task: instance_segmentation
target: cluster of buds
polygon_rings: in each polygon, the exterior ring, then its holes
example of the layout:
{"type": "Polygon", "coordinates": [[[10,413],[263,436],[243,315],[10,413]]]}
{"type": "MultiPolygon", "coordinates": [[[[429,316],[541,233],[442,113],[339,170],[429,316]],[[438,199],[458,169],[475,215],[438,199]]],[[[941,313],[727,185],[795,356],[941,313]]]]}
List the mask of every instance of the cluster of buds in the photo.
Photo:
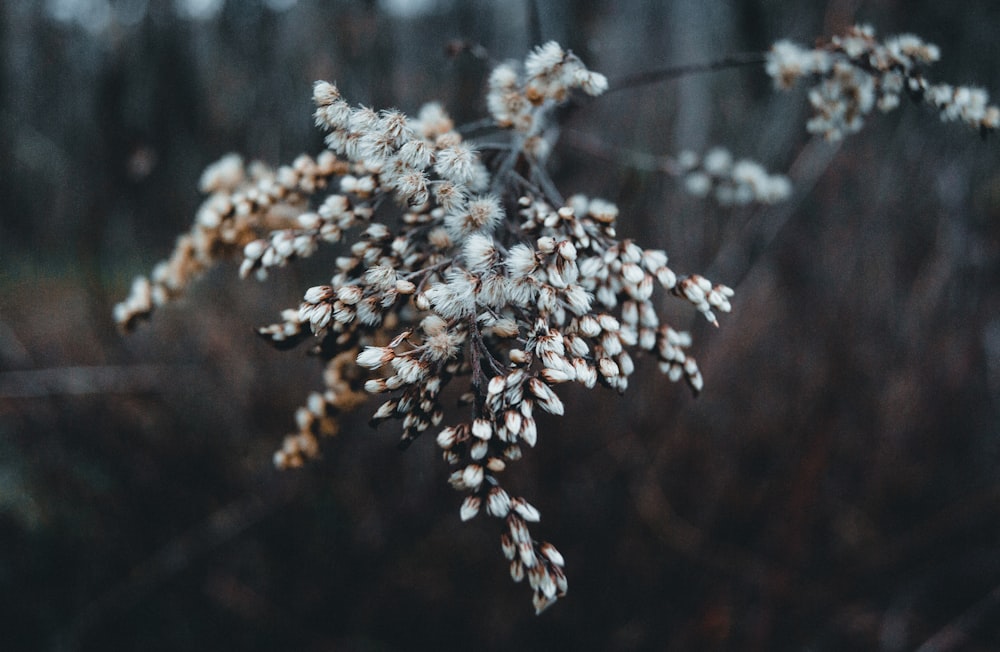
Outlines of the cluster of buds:
{"type": "Polygon", "coordinates": [[[898,107],[903,92],[937,109],[942,120],[963,122],[985,133],[995,130],[1000,124],[1000,108],[989,104],[988,94],[982,89],[931,83],[922,75],[921,68],[938,60],[940,56],[939,48],[913,35],[901,35],[879,42],[872,27],[864,25],[851,28],[845,36],[833,38],[826,44],[810,50],[785,40],[775,43],[768,55],[766,69],[779,89],[789,89],[805,76],[817,80],[808,95],[815,114],[807,124],[808,132],[822,135],[829,140],[837,140],[861,130],[865,118],[875,108],[887,112],[898,107]]]}
{"type": "Polygon", "coordinates": [[[605,144],[599,139],[580,132],[572,131],[567,134],[570,147],[644,171],[667,175],[680,181],[681,187],[690,195],[700,198],[710,198],[723,207],[776,204],[791,198],[792,184],[789,178],[782,174],[769,172],[762,164],[748,158],[735,159],[732,153],[724,147],[712,147],[703,156],[691,150],[684,150],[675,156],[650,154],[605,144]]]}
{"type": "Polygon", "coordinates": [[[697,198],[712,195],[721,206],[744,206],[752,203],[773,204],[786,200],[790,196],[792,187],[788,178],[780,174],[769,174],[765,168],[755,161],[748,159],[735,160],[726,148],[717,147],[710,150],[702,157],[689,150],[683,151],[677,156],[675,166],[687,192],[697,198]]]}
{"type": "Polygon", "coordinates": [[[356,349],[340,352],[328,360],[324,372],[324,382],[325,388],[323,392],[314,391],[309,394],[305,404],[295,411],[297,431],[285,437],[281,448],[274,453],[273,461],[277,468],[284,469],[301,467],[309,460],[318,458],[320,454],[320,438],[337,435],[339,431],[339,415],[353,410],[367,401],[367,395],[364,389],[364,376],[355,364],[356,349]]]}
{"type": "Polygon", "coordinates": [[[571,52],[565,51],[557,42],[551,41],[536,48],[526,58],[523,65],[513,62],[501,64],[493,69],[488,81],[487,106],[496,125],[511,130],[518,136],[514,151],[521,151],[541,161],[546,158],[552,143],[546,136],[545,131],[554,126],[549,114],[553,108],[565,102],[571,90],[578,89],[591,96],[601,95],[608,87],[607,79],[601,74],[588,70],[579,58],[571,52]]]}
{"type": "MultiPolygon", "coordinates": [[[[332,82],[314,84],[315,123],[326,132],[326,150],[274,170],[230,155],[206,171],[201,184],[208,196],[188,233],[180,237],[171,258],[134,283],[128,298],[115,308],[115,318],[125,330],[182,291],[207,268],[225,258],[241,258],[240,275],[264,278],[272,269],[314,254],[325,245],[340,243],[330,281],[307,289],[299,305],[282,311],[280,321],[257,331],[282,350],[308,340],[326,366],[324,390],[312,393],[296,414],[297,431],[287,437],[273,460],[281,468],[298,466],[321,453],[320,437],[338,433],[337,417],[376,394],[383,398],[370,423],[400,422],[402,448],[430,431],[452,471],[448,483],[464,495],[458,514],[464,522],[482,513],[503,521],[500,543],[514,581],[528,580],[539,613],[567,592],[565,560],[552,544],[534,538],[528,526],[540,520],[539,509],[505,489],[500,479],[509,466],[540,441],[535,409],[557,416],[567,411],[556,390],[566,382],[624,392],[635,369],[634,356],[650,356],[673,382],[683,379],[696,394],[705,382],[690,351],[691,336],[663,321],[657,311],[658,294],[680,298],[717,326],[717,314],[731,311],[732,289],[696,274],[677,275],[664,252],[616,236],[617,205],[580,194],[563,199],[543,166],[555,133],[551,111],[577,91],[599,96],[608,82],[555,42],[536,47],[522,64],[502,64],[489,76],[487,100],[494,127],[484,143],[465,138],[439,104],[426,104],[415,116],[349,105],[332,82]],[[441,404],[444,387],[460,382],[461,418],[441,404]]],[[[832,139],[857,131],[874,105],[891,110],[904,90],[934,105],[945,119],[959,119],[988,131],[997,127],[1000,113],[979,90],[928,85],[917,68],[938,58],[937,48],[908,35],[879,44],[864,26],[813,51],[780,41],[769,54],[767,69],[779,87],[788,88],[806,75],[819,79],[809,98],[817,112],[808,129],[832,139]]],[[[713,195],[724,204],[779,201],[790,194],[789,180],[717,148],[703,157],[684,153],[670,166],[694,195],[713,195]]]]}
{"type": "Polygon", "coordinates": [[[504,522],[500,543],[514,581],[528,580],[539,613],[567,592],[565,559],[552,544],[535,539],[528,526],[539,521],[540,512],[523,497],[510,495],[500,481],[505,469],[540,441],[535,410],[561,416],[566,410],[555,388],[570,382],[624,391],[635,368],[633,355],[649,354],[673,380],[685,379],[696,392],[704,384],[695,360],[687,353],[691,337],[661,321],[654,306],[655,288],[689,302],[710,321],[730,309],[731,290],[697,275],[679,276],[667,265],[667,254],[615,236],[616,205],[580,194],[563,201],[541,164],[543,136],[552,109],[577,90],[598,96],[608,82],[554,42],[535,49],[520,66],[501,64],[489,78],[488,102],[497,134],[510,134],[510,145],[492,156],[481,154],[437,104],[425,105],[414,118],[396,110],[378,111],[348,104],[332,82],[314,84],[315,123],[325,131],[327,150],[273,171],[228,156],[207,171],[201,187],[210,194],[192,229],[150,280],[142,279],[115,314],[125,328],[183,289],[196,274],[221,257],[242,254],[240,276],[265,277],[270,270],[311,255],[329,243],[350,243],[335,260],[335,272],[327,283],[307,289],[299,306],[282,311],[280,322],[258,329],[259,334],[281,349],[312,339],[316,354],[327,363],[324,390],[312,393],[296,414],[297,429],[274,456],[278,468],[296,467],[321,453],[320,437],[337,433],[337,416],[373,394],[384,396],[370,423],[400,422],[402,448],[431,431],[452,471],[449,485],[465,495],[458,513],[463,521],[483,512],[504,522]],[[441,401],[442,389],[458,380],[466,384],[460,401],[470,408],[467,420],[450,418],[441,401]]]}
{"type": "Polygon", "coordinates": [[[114,307],[115,321],[125,330],[133,328],[140,319],[149,317],[155,309],[182,294],[188,286],[221,260],[234,258],[248,246],[264,257],[264,248],[254,243],[260,233],[273,234],[273,251],[267,255],[267,263],[283,264],[297,253],[308,256],[316,247],[288,234],[296,233],[303,212],[308,209],[310,196],[325,187],[332,177],[346,173],[350,167],[330,152],[324,152],[315,159],[301,154],[293,163],[274,170],[260,163],[245,166],[241,157],[231,153],[207,168],[201,177],[200,187],[208,196],[199,209],[190,230],[179,237],[170,258],[157,264],[150,276],[136,279],[127,298],[114,307]]]}

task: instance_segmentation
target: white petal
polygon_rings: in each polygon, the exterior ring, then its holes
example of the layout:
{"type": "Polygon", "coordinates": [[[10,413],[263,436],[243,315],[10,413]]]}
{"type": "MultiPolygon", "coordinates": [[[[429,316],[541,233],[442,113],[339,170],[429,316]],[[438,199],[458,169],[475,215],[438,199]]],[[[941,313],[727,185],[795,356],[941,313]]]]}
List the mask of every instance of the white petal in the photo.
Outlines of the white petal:
{"type": "Polygon", "coordinates": [[[513,498],[511,501],[513,509],[526,521],[531,522],[536,522],[540,521],[540,513],[536,508],[522,498],[513,498]]]}
{"type": "Polygon", "coordinates": [[[478,514],[481,502],[481,499],[477,496],[467,496],[463,502],[460,511],[460,516],[462,521],[467,521],[474,517],[478,514]]]}

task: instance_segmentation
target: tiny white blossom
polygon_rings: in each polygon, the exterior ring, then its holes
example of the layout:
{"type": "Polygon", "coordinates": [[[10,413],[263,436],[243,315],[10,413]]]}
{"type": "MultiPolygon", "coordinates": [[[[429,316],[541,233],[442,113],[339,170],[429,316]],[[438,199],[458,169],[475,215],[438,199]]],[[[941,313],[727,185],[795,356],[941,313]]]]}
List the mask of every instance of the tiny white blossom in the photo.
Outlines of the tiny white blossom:
{"type": "Polygon", "coordinates": [[[478,496],[467,496],[463,502],[460,511],[460,517],[462,521],[467,521],[474,517],[478,514],[480,508],[481,500],[478,496]]]}
{"type": "Polygon", "coordinates": [[[457,440],[457,432],[455,428],[451,427],[445,427],[437,436],[436,441],[439,447],[446,450],[451,449],[455,444],[457,440]]]}
{"type": "Polygon", "coordinates": [[[511,500],[507,492],[500,487],[492,487],[487,495],[487,512],[491,515],[500,518],[507,516],[511,508],[511,500]]]}
{"type": "Polygon", "coordinates": [[[458,144],[445,148],[437,153],[434,169],[441,177],[462,186],[469,185],[475,180],[476,172],[476,153],[466,145],[458,144]]]}
{"type": "Polygon", "coordinates": [[[483,481],[484,475],[484,471],[482,466],[478,464],[469,464],[462,472],[462,479],[464,486],[472,490],[478,490],[483,481]]]}
{"type": "Polygon", "coordinates": [[[469,316],[475,311],[475,295],[472,279],[460,270],[453,270],[448,273],[446,282],[435,284],[426,290],[425,295],[430,303],[441,316],[447,319],[455,319],[469,316]]]}
{"type": "Polygon", "coordinates": [[[513,508],[525,521],[532,522],[538,522],[540,519],[540,513],[536,508],[522,498],[511,498],[511,504],[513,508]]]}
{"type": "Polygon", "coordinates": [[[467,266],[470,271],[477,272],[482,272],[489,268],[496,262],[497,252],[494,246],[492,238],[479,233],[474,233],[467,238],[463,247],[463,254],[467,266]]]}
{"type": "Polygon", "coordinates": [[[474,420],[471,428],[473,436],[483,440],[487,440],[491,438],[493,431],[493,426],[487,419],[479,418],[474,420]]]}
{"type": "Polygon", "coordinates": [[[357,357],[357,363],[361,366],[371,369],[377,369],[394,359],[395,355],[393,351],[386,347],[367,346],[357,357]]]}
{"type": "Polygon", "coordinates": [[[557,566],[561,567],[565,566],[565,560],[562,554],[551,544],[547,542],[543,542],[539,547],[542,554],[557,566]]]}

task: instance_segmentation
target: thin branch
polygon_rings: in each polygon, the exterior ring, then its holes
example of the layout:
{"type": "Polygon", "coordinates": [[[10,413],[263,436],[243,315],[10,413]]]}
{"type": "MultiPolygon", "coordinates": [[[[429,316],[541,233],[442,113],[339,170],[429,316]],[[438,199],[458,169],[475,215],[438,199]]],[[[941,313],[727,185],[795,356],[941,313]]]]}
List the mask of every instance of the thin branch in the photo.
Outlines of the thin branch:
{"type": "Polygon", "coordinates": [[[21,341],[18,337],[14,329],[4,322],[0,320],[0,359],[6,358],[8,364],[15,361],[18,365],[32,365],[32,358],[28,349],[21,341]]]}
{"type": "Polygon", "coordinates": [[[529,163],[531,174],[531,180],[539,186],[543,190],[546,200],[554,207],[562,207],[566,202],[545,169],[541,166],[531,157],[527,157],[529,163]]]}
{"type": "Polygon", "coordinates": [[[594,135],[574,129],[562,129],[560,142],[596,158],[611,162],[621,163],[637,170],[678,176],[681,172],[677,163],[672,157],[647,153],[608,144],[594,135]]]}
{"type": "Polygon", "coordinates": [[[790,221],[831,163],[840,148],[840,143],[830,143],[821,139],[811,139],[800,152],[786,175],[791,179],[794,190],[790,199],[779,206],[772,206],[757,212],[751,221],[735,227],[740,231],[723,238],[724,245],[720,248],[708,269],[708,274],[725,277],[736,285],[744,279],[790,221]]]}
{"type": "Polygon", "coordinates": [[[475,132],[488,130],[495,132],[501,131],[496,127],[496,121],[492,118],[483,118],[458,126],[456,129],[459,133],[466,137],[468,137],[475,132]]]}
{"type": "Polygon", "coordinates": [[[269,517],[301,494],[301,482],[275,482],[268,487],[268,491],[243,497],[210,514],[204,521],[169,541],[144,561],[132,569],[130,574],[108,590],[85,605],[56,642],[55,649],[68,652],[82,648],[89,634],[104,622],[133,608],[167,580],[190,567],[192,563],[237,538],[251,526],[269,517]]]}
{"type": "Polygon", "coordinates": [[[605,94],[630,88],[652,84],[689,75],[755,65],[760,65],[766,62],[766,55],[762,53],[747,53],[734,55],[715,61],[704,63],[679,65],[645,72],[625,77],[611,83],[605,94]]]}
{"type": "Polygon", "coordinates": [[[992,591],[962,614],[946,625],[918,648],[916,652],[946,652],[963,648],[968,643],[972,632],[983,622],[996,622],[997,612],[1000,608],[1000,586],[996,586],[992,591]]]}
{"type": "Polygon", "coordinates": [[[113,394],[132,394],[160,390],[175,382],[181,372],[199,376],[204,372],[196,363],[186,364],[149,364],[114,366],[73,366],[5,372],[0,373],[0,399],[40,398],[63,395],[113,394]]]}
{"type": "Polygon", "coordinates": [[[500,193],[502,188],[510,174],[515,171],[516,165],[521,154],[520,150],[516,149],[511,149],[504,158],[502,163],[498,166],[491,183],[491,192],[500,193]]]}
{"type": "Polygon", "coordinates": [[[533,44],[538,45],[542,44],[542,34],[540,13],[538,0],[527,0],[526,6],[527,14],[527,24],[528,34],[533,44]]]}

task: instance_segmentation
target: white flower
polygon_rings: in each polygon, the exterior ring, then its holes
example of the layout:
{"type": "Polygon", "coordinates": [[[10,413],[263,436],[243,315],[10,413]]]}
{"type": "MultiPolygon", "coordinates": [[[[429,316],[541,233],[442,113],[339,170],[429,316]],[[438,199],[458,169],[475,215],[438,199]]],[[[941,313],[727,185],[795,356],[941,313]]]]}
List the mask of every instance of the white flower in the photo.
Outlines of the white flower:
{"type": "Polygon", "coordinates": [[[563,292],[563,297],[569,309],[576,315],[585,315],[591,308],[593,296],[581,286],[577,285],[572,285],[563,292]]]}
{"type": "Polygon", "coordinates": [[[564,406],[562,402],[547,384],[537,378],[531,378],[529,381],[529,387],[534,395],[539,399],[539,403],[547,412],[557,415],[564,415],[564,406]]]}
{"type": "Polygon", "coordinates": [[[605,200],[595,198],[590,201],[586,212],[594,219],[599,222],[607,224],[613,223],[617,219],[619,212],[618,207],[614,204],[605,200]]]}
{"type": "Polygon", "coordinates": [[[455,444],[457,440],[457,430],[453,427],[450,426],[443,429],[437,436],[436,441],[439,447],[446,450],[451,449],[455,444]]]}
{"type": "Polygon", "coordinates": [[[732,164],[732,156],[730,152],[723,148],[714,148],[705,155],[703,165],[707,173],[717,176],[727,175],[732,164]]]}
{"type": "Polygon", "coordinates": [[[473,491],[478,490],[482,483],[484,478],[484,471],[482,466],[478,464],[469,464],[462,472],[461,477],[465,487],[473,491]]]}
{"type": "Polygon", "coordinates": [[[467,317],[475,312],[475,293],[473,279],[462,270],[450,269],[446,276],[447,282],[438,282],[424,292],[427,299],[440,316],[446,319],[457,319],[467,317]]]}
{"type": "Polygon", "coordinates": [[[441,150],[437,152],[434,169],[442,178],[463,186],[473,184],[477,172],[476,168],[477,154],[465,144],[457,144],[441,150]]]}
{"type": "Polygon", "coordinates": [[[396,278],[397,277],[395,269],[388,265],[376,265],[368,269],[365,274],[365,280],[371,288],[382,293],[395,288],[396,278]]]}
{"type": "Polygon", "coordinates": [[[578,70],[575,75],[575,85],[582,89],[587,94],[593,96],[598,96],[604,93],[608,88],[608,79],[602,74],[586,70],[578,70]]]}
{"type": "Polygon", "coordinates": [[[374,129],[379,121],[378,113],[370,108],[364,107],[360,107],[352,111],[349,122],[349,129],[353,132],[362,134],[374,129]]]}
{"type": "Polygon", "coordinates": [[[481,500],[478,496],[467,496],[463,502],[460,511],[460,517],[462,521],[467,521],[474,517],[478,514],[480,508],[481,500]]]}
{"type": "Polygon", "coordinates": [[[490,195],[478,197],[447,214],[444,223],[450,234],[455,240],[461,240],[475,233],[491,234],[504,216],[504,211],[497,197],[490,195]]]}
{"type": "MultiPolygon", "coordinates": [[[[531,522],[536,522],[540,521],[540,513],[536,508],[522,498],[518,497],[519,498],[512,498],[511,501],[512,508],[526,521],[531,522]]],[[[526,541],[525,541],[521,543],[531,543],[526,541]]]]}
{"type": "Polygon", "coordinates": [[[493,426],[487,419],[479,418],[474,420],[471,429],[473,436],[482,440],[488,440],[492,437],[493,431],[493,426]]]}
{"type": "Polygon", "coordinates": [[[230,153],[206,168],[201,177],[199,184],[202,193],[222,192],[234,189],[244,181],[244,167],[242,157],[234,153],[230,153]]]}
{"type": "Polygon", "coordinates": [[[432,152],[430,147],[427,142],[421,139],[411,139],[401,145],[397,155],[400,161],[416,170],[421,171],[430,166],[432,159],[432,152]]]}
{"type": "Polygon", "coordinates": [[[542,45],[538,46],[529,54],[525,60],[525,71],[528,76],[533,77],[544,75],[552,69],[562,63],[566,55],[560,45],[554,41],[550,41],[542,45]]]}
{"type": "Polygon", "coordinates": [[[419,206],[427,202],[429,198],[428,183],[426,175],[415,168],[399,176],[395,181],[394,185],[400,199],[412,206],[419,206]]]}
{"type": "Polygon", "coordinates": [[[540,552],[554,564],[557,566],[561,567],[565,566],[565,560],[561,553],[551,544],[547,542],[543,542],[539,547],[540,552]]]}
{"type": "Polygon", "coordinates": [[[390,349],[386,347],[366,346],[364,350],[358,354],[356,361],[358,365],[372,370],[377,369],[395,358],[395,353],[390,349]]]}
{"type": "Polygon", "coordinates": [[[530,447],[534,447],[537,442],[537,428],[535,420],[529,417],[525,417],[522,421],[521,429],[519,435],[522,440],[530,447]]]}
{"type": "MultiPolygon", "coordinates": [[[[487,512],[491,515],[500,518],[506,517],[511,508],[511,500],[507,492],[497,485],[489,490],[487,497],[487,512]]],[[[507,558],[513,558],[512,554],[507,558]]]]}
{"type": "Polygon", "coordinates": [[[491,267],[496,262],[497,252],[494,246],[492,238],[479,233],[474,233],[466,239],[463,249],[463,254],[467,268],[473,272],[482,273],[491,267]]]}
{"type": "Polygon", "coordinates": [[[505,263],[509,273],[513,279],[527,278],[531,276],[535,271],[538,265],[535,253],[531,248],[524,244],[517,244],[510,248],[505,263]]]}
{"type": "Polygon", "coordinates": [[[441,104],[437,102],[430,102],[423,105],[420,109],[415,127],[419,129],[423,137],[432,140],[439,135],[451,132],[454,127],[453,122],[441,104]]]}
{"type": "Polygon", "coordinates": [[[314,103],[318,106],[326,106],[340,99],[340,95],[339,91],[335,85],[326,81],[315,81],[313,89],[313,97],[314,103]]]}

